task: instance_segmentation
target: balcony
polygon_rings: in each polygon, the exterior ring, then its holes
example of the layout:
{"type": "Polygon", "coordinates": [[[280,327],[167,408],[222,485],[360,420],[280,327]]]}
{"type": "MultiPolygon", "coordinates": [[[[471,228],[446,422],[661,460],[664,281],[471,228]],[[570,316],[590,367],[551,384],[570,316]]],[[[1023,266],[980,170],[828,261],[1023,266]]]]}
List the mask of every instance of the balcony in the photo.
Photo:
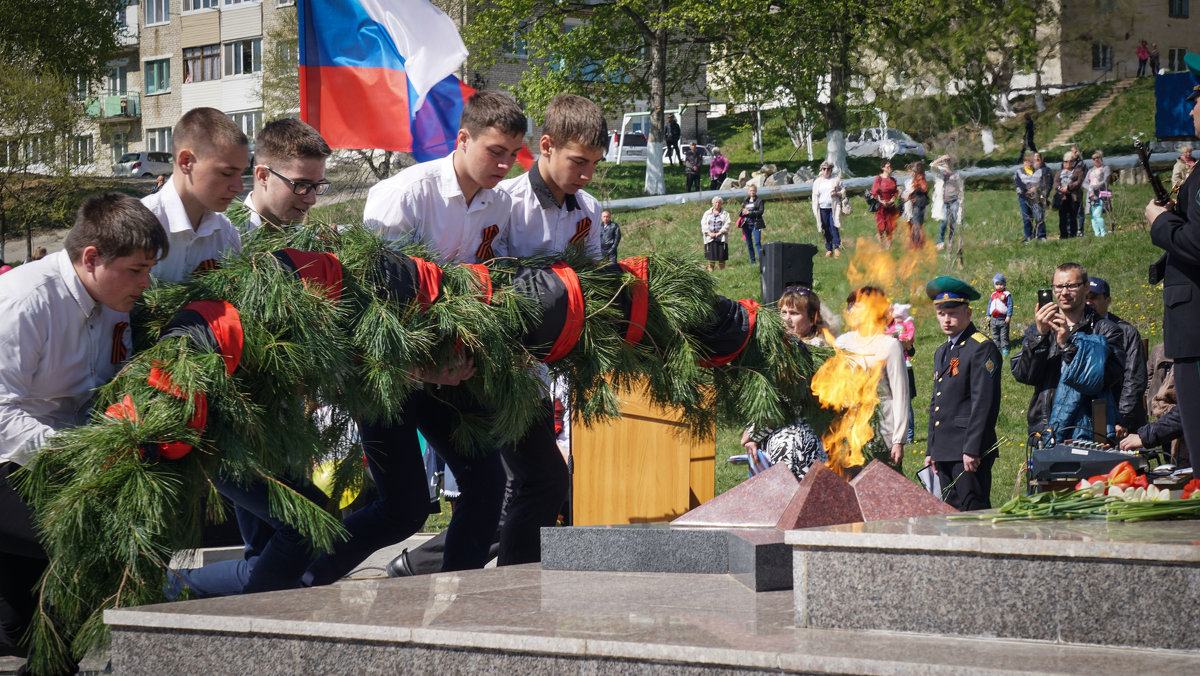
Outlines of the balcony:
{"type": "Polygon", "coordinates": [[[136,92],[129,92],[124,94],[102,95],[89,99],[85,108],[86,115],[93,118],[98,118],[102,121],[127,121],[133,118],[137,118],[141,116],[140,103],[140,94],[136,92]]]}

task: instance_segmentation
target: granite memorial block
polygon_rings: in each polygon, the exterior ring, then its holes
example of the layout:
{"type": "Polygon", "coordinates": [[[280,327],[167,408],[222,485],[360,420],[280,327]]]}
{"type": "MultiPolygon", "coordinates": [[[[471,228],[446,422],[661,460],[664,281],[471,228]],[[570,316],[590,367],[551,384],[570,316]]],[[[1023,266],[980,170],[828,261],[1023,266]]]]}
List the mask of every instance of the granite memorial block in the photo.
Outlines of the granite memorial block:
{"type": "Polygon", "coordinates": [[[855,490],[843,479],[822,464],[818,463],[813,465],[800,483],[791,500],[775,526],[782,530],[859,522],[863,520],[855,490]]]}
{"type": "Polygon", "coordinates": [[[873,459],[850,483],[857,497],[862,516],[860,520],[866,522],[900,518],[958,513],[953,507],[934,496],[884,463],[873,459]]]}

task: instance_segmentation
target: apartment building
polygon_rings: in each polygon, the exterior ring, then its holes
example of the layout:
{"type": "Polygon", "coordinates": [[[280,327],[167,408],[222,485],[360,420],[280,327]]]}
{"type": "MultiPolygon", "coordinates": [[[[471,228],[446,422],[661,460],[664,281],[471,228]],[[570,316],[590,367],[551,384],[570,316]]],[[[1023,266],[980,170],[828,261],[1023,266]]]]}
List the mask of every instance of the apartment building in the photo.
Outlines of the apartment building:
{"type": "Polygon", "coordinates": [[[87,103],[88,131],[73,142],[79,157],[93,156],[94,166],[80,168],[105,175],[124,153],[134,151],[170,151],[171,130],[183,112],[199,106],[210,106],[228,113],[252,140],[263,122],[261,87],[266,35],[282,18],[281,14],[295,12],[295,0],[129,0],[117,19],[124,51],[109,64],[109,72],[87,103]]]}

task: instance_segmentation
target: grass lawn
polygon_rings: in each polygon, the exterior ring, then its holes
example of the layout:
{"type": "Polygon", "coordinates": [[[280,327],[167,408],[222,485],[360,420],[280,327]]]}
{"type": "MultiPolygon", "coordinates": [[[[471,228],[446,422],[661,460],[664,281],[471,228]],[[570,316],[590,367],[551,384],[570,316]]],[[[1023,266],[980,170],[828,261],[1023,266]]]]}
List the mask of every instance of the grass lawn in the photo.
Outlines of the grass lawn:
{"type": "MultiPolygon", "coordinates": [[[[960,270],[948,253],[925,252],[906,279],[898,274],[868,281],[884,286],[896,301],[912,303],[917,327],[917,354],[913,362],[917,374],[916,443],[906,448],[905,473],[909,478],[923,465],[933,352],[944,338],[933,319],[932,307],[921,290],[925,281],[939,274],[955,275],[974,285],[986,298],[993,274],[1004,271],[1014,296],[1015,311],[1011,335],[1017,346],[1025,325],[1031,321],[1037,289],[1047,287],[1053,267],[1068,260],[1083,264],[1091,274],[1109,280],[1114,300],[1112,311],[1136,325],[1152,345],[1162,341],[1162,289],[1146,284],[1146,269],[1161,253],[1150,242],[1147,228],[1142,223],[1142,209],[1152,196],[1148,186],[1118,186],[1107,239],[1090,236],[1060,243],[1052,233],[1050,242],[1021,244],[1021,224],[1014,195],[1008,190],[967,190],[964,267],[960,270]]],[[[622,257],[648,251],[701,258],[698,205],[675,205],[624,214],[618,220],[623,228],[622,257]]],[[[1002,371],[1002,404],[997,429],[1001,442],[1000,457],[993,471],[992,504],[1000,504],[1013,494],[1017,471],[1025,459],[1025,412],[1033,389],[1015,382],[1007,365],[1002,371]]],[[[828,307],[838,312],[853,286],[847,275],[859,247],[873,247],[874,222],[856,200],[855,213],[845,218],[842,231],[847,247],[842,258],[817,257],[814,286],[828,307]]],[[[767,203],[765,240],[820,243],[808,200],[776,201],[767,203]]],[[[731,259],[726,270],[716,272],[720,293],[733,298],[758,298],[759,278],[757,267],[750,264],[741,238],[730,242],[731,259]]],[[[725,459],[740,452],[741,421],[724,421],[716,436],[716,490],[718,495],[748,477],[744,465],[730,465],[725,459]]],[[[439,531],[447,524],[450,511],[431,517],[425,528],[439,531]]],[[[887,256],[894,261],[914,258],[897,245],[887,256]]],[[[975,303],[975,319],[982,317],[986,300],[975,303]]],[[[1050,233],[1057,232],[1057,213],[1050,212],[1050,233]]],[[[929,223],[926,231],[936,236],[936,225],[929,223]]]]}

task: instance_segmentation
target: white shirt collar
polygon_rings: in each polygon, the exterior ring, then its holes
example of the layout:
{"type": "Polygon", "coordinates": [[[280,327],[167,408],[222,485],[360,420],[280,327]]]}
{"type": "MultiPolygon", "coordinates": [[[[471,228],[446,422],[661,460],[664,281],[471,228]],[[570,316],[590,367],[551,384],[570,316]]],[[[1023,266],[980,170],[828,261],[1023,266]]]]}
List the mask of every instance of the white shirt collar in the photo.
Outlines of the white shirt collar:
{"type": "MultiPolygon", "coordinates": [[[[169,233],[188,232],[193,231],[191,222],[174,183],[174,176],[172,176],[158,193],[162,195],[162,204],[167,215],[169,233]]],[[[206,209],[203,213],[199,225],[194,229],[194,233],[197,238],[204,237],[214,232],[217,227],[217,223],[213,216],[217,213],[206,209]]]]}
{"type": "Polygon", "coordinates": [[[63,250],[57,260],[58,273],[62,278],[79,307],[85,317],[91,316],[97,309],[97,303],[88,292],[73,265],[67,252],[63,250]]]}

